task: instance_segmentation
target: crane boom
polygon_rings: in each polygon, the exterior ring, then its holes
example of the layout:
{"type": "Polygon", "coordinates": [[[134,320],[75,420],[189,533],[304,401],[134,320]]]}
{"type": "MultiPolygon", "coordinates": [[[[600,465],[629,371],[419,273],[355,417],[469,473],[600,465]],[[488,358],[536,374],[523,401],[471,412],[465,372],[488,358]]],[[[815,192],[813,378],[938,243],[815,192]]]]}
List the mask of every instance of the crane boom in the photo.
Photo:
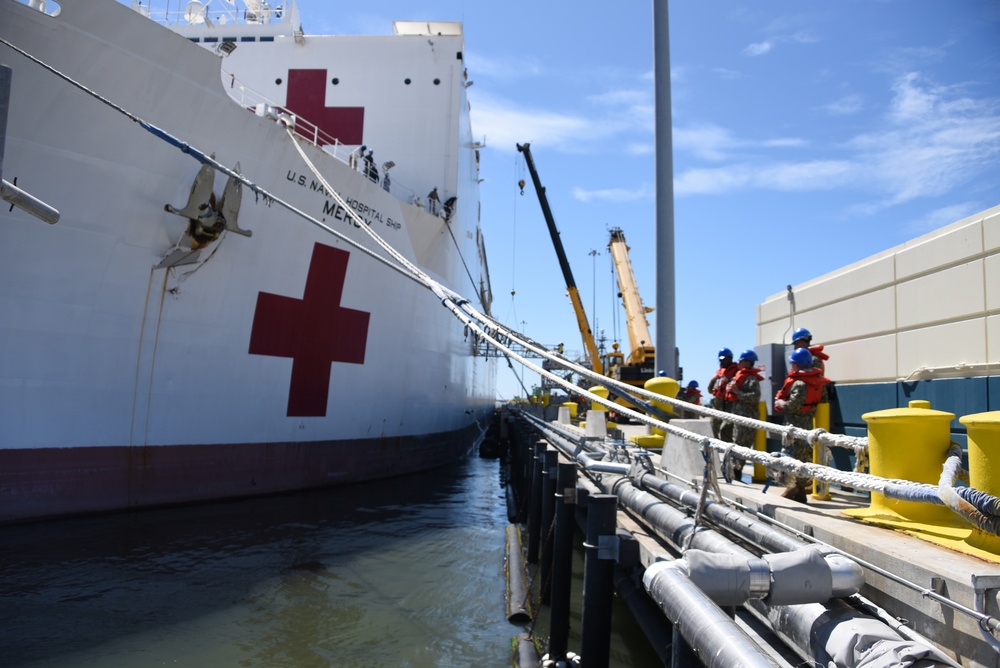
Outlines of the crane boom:
{"type": "Polygon", "coordinates": [[[536,191],[567,287],[567,291],[573,306],[580,332],[594,371],[603,375],[604,371],[599,351],[591,329],[562,244],[544,189],[541,184],[530,151],[530,144],[517,144],[517,150],[523,154],[536,191]]]}
{"type": "Polygon", "coordinates": [[[628,253],[628,248],[623,231],[619,228],[613,228],[610,232],[609,250],[615,266],[620,295],[626,312],[627,328],[631,351],[626,362],[631,365],[641,365],[647,362],[651,364],[655,361],[655,350],[650,333],[646,314],[652,310],[643,306],[628,253]]]}

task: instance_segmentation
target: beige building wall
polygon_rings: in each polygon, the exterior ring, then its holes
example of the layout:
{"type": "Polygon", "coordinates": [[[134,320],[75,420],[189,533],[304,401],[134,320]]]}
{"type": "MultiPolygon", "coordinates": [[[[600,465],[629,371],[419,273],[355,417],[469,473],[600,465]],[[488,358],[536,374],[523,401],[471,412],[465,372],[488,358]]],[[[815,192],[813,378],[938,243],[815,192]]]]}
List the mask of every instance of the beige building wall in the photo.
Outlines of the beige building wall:
{"type": "Polygon", "coordinates": [[[869,382],[984,375],[1000,373],[1000,205],[793,288],[795,310],[792,315],[787,291],[771,296],[757,308],[757,344],[789,343],[792,329],[805,326],[814,334],[813,344],[823,344],[832,358],[826,375],[838,382],[869,382]]]}

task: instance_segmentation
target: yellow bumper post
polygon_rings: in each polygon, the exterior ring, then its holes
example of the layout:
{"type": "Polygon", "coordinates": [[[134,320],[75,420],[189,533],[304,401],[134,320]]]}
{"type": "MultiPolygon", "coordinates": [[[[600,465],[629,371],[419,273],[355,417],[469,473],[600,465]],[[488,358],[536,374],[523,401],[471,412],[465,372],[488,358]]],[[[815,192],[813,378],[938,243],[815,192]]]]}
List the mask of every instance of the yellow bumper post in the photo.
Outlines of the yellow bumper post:
{"type": "MultiPolygon", "coordinates": [[[[955,414],[931,409],[928,401],[914,400],[909,402],[909,407],[866,413],[861,418],[867,422],[871,474],[881,477],[908,480],[936,485],[950,445],[950,424],[955,414]]],[[[847,514],[877,523],[919,529],[921,525],[939,526],[954,525],[957,516],[946,507],[919,502],[888,499],[881,493],[872,492],[870,506],[865,509],[844,510],[847,514]]]]}
{"type": "MultiPolygon", "coordinates": [[[[671,398],[676,398],[681,385],[674,379],[663,376],[656,376],[644,382],[644,388],[650,392],[671,398]]],[[[631,441],[637,445],[644,447],[662,447],[665,439],[665,431],[653,426],[652,434],[632,436],[631,441]]],[[[670,405],[653,399],[651,403],[656,407],[672,416],[673,412],[670,405]]]]}
{"type": "MultiPolygon", "coordinates": [[[[961,417],[959,421],[968,428],[968,451],[970,487],[994,496],[1000,495],[1000,410],[961,417]]],[[[973,546],[1000,555],[1000,537],[974,527],[966,542],[973,546]]]]}

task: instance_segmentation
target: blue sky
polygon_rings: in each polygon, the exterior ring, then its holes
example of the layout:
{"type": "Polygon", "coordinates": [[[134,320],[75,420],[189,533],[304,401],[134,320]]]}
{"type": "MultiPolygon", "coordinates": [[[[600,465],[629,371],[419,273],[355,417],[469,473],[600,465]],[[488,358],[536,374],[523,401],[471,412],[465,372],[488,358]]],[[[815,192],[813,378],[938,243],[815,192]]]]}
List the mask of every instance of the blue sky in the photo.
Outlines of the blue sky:
{"type": "MultiPolygon", "coordinates": [[[[1000,203],[1000,3],[995,0],[698,0],[670,2],[676,250],[676,338],[685,377],[705,383],[716,367],[715,352],[724,345],[738,351],[755,345],[755,306],[774,293],[1000,203]]],[[[544,343],[565,342],[568,352],[583,349],[560,271],[530,179],[514,144],[529,142],[592,326],[628,346],[606,246],[612,226],[624,229],[643,301],[655,306],[655,209],[652,3],[396,0],[358,5],[299,0],[306,33],[387,33],[394,19],[463,20],[474,130],[488,145],[482,153],[482,210],[494,291],[493,315],[544,343]],[[522,178],[529,182],[522,197],[516,183],[522,178]]],[[[512,372],[502,369],[497,387],[502,399],[520,392],[512,372]]],[[[526,374],[525,385],[537,383],[537,376],[526,374]]]]}

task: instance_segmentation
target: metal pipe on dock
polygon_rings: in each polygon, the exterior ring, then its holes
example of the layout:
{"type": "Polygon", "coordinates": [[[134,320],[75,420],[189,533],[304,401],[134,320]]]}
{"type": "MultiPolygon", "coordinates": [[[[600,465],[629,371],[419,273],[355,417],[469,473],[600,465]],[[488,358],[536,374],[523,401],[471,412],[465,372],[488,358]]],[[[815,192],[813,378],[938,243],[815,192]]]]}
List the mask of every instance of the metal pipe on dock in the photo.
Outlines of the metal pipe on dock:
{"type": "MultiPolygon", "coordinates": [[[[929,666],[955,666],[953,662],[917,633],[902,634],[880,618],[852,608],[836,597],[855,595],[864,581],[861,566],[846,557],[831,552],[823,553],[819,548],[743,512],[712,501],[701,506],[704,517],[765,551],[762,559],[712,529],[695,525],[687,514],[634,485],[623,473],[632,467],[628,464],[601,461],[600,448],[584,443],[589,453],[566,436],[537,421],[533,426],[568,457],[573,457],[589,471],[600,466],[605,474],[591,481],[604,493],[589,498],[615,498],[639,516],[656,535],[681,550],[692,548],[720,555],[733,555],[742,563],[735,573],[716,573],[733,581],[745,576],[759,586],[744,588],[754,596],[740,598],[747,610],[770,626],[783,641],[808,661],[833,656],[844,668],[863,668],[871,665],[867,654],[876,644],[879,655],[925,657],[929,666]],[[820,572],[829,585],[828,601],[814,604],[803,583],[820,572]],[[845,642],[866,650],[854,656],[844,655],[845,642]],[[796,552],[804,553],[808,545],[815,554],[804,560],[796,552]],[[771,580],[782,579],[779,588],[773,590],[771,580]],[[823,627],[823,639],[817,639],[816,628],[823,627]],[[860,635],[854,633],[855,628],[863,629],[860,635]],[[765,563],[765,569],[752,567],[765,563]]],[[[671,649],[676,665],[688,665],[693,651],[705,665],[753,665],[740,660],[720,660],[726,653],[729,633],[738,633],[767,666],[774,663],[686,573],[687,562],[658,562],[645,571],[644,581],[665,567],[660,563],[671,563],[669,574],[659,576],[670,582],[671,600],[664,602],[653,596],[676,631],[671,649]],[[712,629],[712,619],[725,624],[722,632],[712,629]],[[688,615],[691,598],[696,606],[708,603],[688,615]]],[[[647,473],[637,478],[637,483],[688,510],[698,508],[701,495],[647,473]]],[[[598,549],[590,535],[588,513],[587,557],[598,549]]],[[[586,627],[589,594],[585,594],[584,643],[591,637],[586,627]]],[[[585,647],[583,653],[583,666],[593,652],[585,647]]],[[[615,536],[604,541],[607,548],[615,536]]],[[[590,580],[585,573],[585,589],[590,580]]],[[[580,487],[581,498],[587,489],[580,487]]]]}
{"type": "Polygon", "coordinates": [[[677,562],[658,562],[647,568],[643,578],[643,583],[650,595],[691,648],[700,661],[709,668],[728,668],[738,665],[742,668],[765,667],[774,667],[779,665],[748,637],[729,616],[714,603],[688,578],[677,562]]]}

